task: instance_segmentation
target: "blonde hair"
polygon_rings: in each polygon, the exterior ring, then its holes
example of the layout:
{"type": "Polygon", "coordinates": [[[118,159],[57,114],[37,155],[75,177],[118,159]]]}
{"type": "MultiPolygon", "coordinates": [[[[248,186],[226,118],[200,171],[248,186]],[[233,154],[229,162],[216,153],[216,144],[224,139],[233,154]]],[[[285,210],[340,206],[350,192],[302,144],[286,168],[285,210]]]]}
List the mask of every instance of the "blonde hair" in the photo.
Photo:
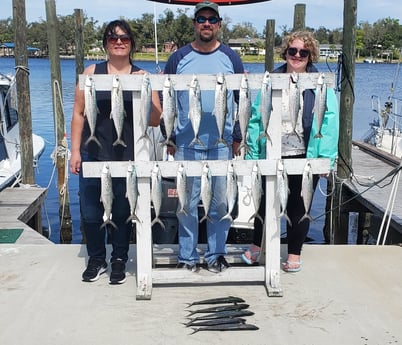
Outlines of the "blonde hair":
{"type": "Polygon", "coordinates": [[[296,38],[304,42],[304,48],[310,50],[309,58],[308,56],[308,62],[310,63],[318,61],[319,57],[319,43],[314,37],[313,33],[306,31],[296,31],[291,33],[285,37],[282,43],[280,56],[286,61],[286,56],[287,50],[291,44],[296,38]]]}

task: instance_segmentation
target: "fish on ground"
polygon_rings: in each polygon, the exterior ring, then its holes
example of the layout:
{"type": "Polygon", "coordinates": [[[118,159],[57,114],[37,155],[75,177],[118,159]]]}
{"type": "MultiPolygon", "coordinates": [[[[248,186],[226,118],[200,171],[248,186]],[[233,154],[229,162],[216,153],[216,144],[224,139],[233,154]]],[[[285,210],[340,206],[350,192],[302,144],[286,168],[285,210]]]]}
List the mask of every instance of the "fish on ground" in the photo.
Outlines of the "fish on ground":
{"type": "Polygon", "coordinates": [[[142,139],[147,139],[151,144],[151,140],[148,134],[148,128],[150,120],[152,109],[152,91],[151,82],[149,77],[149,73],[144,73],[141,87],[140,106],[140,115],[139,120],[141,135],[136,142],[138,142],[142,139]]]}
{"type": "Polygon", "coordinates": [[[260,135],[258,139],[265,137],[272,143],[271,139],[268,133],[268,130],[270,118],[273,109],[272,102],[272,82],[270,74],[267,70],[264,74],[261,87],[261,99],[260,108],[261,118],[263,126],[263,131],[260,135]]]}
{"type": "Polygon", "coordinates": [[[216,77],[215,98],[214,109],[212,113],[215,117],[217,125],[219,136],[218,141],[217,139],[216,145],[222,143],[228,146],[227,141],[223,138],[226,119],[228,109],[227,108],[227,87],[226,80],[223,73],[218,73],[216,77]]]}
{"type": "Polygon", "coordinates": [[[117,135],[117,138],[113,144],[113,146],[120,145],[127,147],[125,143],[121,138],[123,131],[124,120],[126,116],[126,112],[124,108],[123,92],[119,76],[115,74],[113,77],[111,95],[111,109],[110,118],[112,118],[117,135]]]}
{"type": "Polygon", "coordinates": [[[104,208],[103,223],[100,228],[103,228],[110,224],[113,228],[117,229],[116,224],[112,220],[112,208],[114,195],[113,194],[112,183],[112,179],[109,166],[108,164],[104,164],[102,168],[101,177],[101,197],[100,199],[102,203],[104,208]]]}
{"type": "Polygon", "coordinates": [[[190,146],[197,144],[201,145],[201,146],[205,147],[205,144],[198,138],[198,134],[201,122],[202,116],[201,93],[201,91],[198,79],[194,74],[190,84],[189,95],[189,112],[188,116],[190,120],[194,133],[194,138],[190,144],[190,146]]]}
{"type": "Polygon", "coordinates": [[[230,304],[221,306],[217,306],[206,308],[196,310],[189,312],[191,313],[187,316],[190,316],[197,313],[214,313],[227,311],[236,310],[241,310],[246,309],[250,306],[249,305],[244,303],[236,304],[238,303],[234,304],[230,304]]]}
{"type": "Polygon", "coordinates": [[[296,135],[301,143],[301,139],[299,135],[296,130],[297,122],[298,122],[299,114],[301,107],[301,92],[299,82],[299,78],[298,73],[294,72],[290,75],[289,90],[289,111],[291,123],[292,130],[290,135],[296,135]]]}
{"type": "Polygon", "coordinates": [[[152,226],[158,222],[165,231],[165,226],[161,219],[159,217],[160,212],[162,204],[162,194],[163,196],[162,187],[162,180],[161,171],[159,165],[156,163],[153,168],[151,174],[151,198],[155,214],[155,218],[152,220],[151,225],[152,226]]]}
{"type": "Polygon", "coordinates": [[[244,299],[238,297],[232,296],[228,296],[226,297],[222,297],[210,299],[202,300],[193,302],[187,306],[197,305],[210,304],[215,304],[234,303],[241,303],[245,302],[244,299]]]}
{"type": "Polygon", "coordinates": [[[172,146],[176,148],[175,143],[171,140],[171,136],[174,128],[177,116],[176,95],[172,82],[169,76],[166,76],[162,92],[163,100],[163,104],[162,115],[164,122],[166,133],[166,139],[163,143],[163,145],[168,145],[172,146]]]}
{"type": "Polygon", "coordinates": [[[240,317],[251,316],[255,314],[252,311],[245,309],[241,310],[233,310],[217,312],[209,314],[201,315],[191,319],[190,322],[192,322],[202,320],[208,320],[226,318],[231,318],[240,317]]]}
{"type": "Polygon", "coordinates": [[[188,212],[185,207],[187,203],[187,180],[185,168],[183,164],[180,164],[177,171],[176,180],[176,186],[178,199],[179,203],[177,211],[177,214],[183,213],[187,216],[188,212]]]}
{"type": "Polygon", "coordinates": [[[234,324],[228,324],[209,326],[201,327],[197,328],[193,328],[193,333],[190,334],[192,334],[196,333],[200,331],[233,331],[252,330],[256,330],[260,329],[256,326],[252,324],[241,323],[238,323],[234,324]]]}
{"type": "Polygon", "coordinates": [[[99,110],[97,106],[97,102],[95,84],[93,79],[91,76],[87,75],[85,80],[84,95],[85,104],[84,109],[84,114],[87,119],[90,130],[90,135],[84,145],[88,145],[90,141],[95,141],[99,147],[103,147],[97,138],[96,139],[95,132],[97,119],[98,113],[99,115],[99,110]]]}
{"type": "Polygon", "coordinates": [[[325,113],[327,109],[327,86],[325,82],[325,76],[322,72],[318,77],[315,95],[315,101],[313,110],[315,117],[317,125],[317,132],[314,136],[314,138],[322,138],[321,130],[325,113]]]}
{"type": "Polygon", "coordinates": [[[127,220],[126,223],[135,221],[140,222],[140,221],[135,212],[139,194],[138,190],[138,186],[136,168],[134,164],[130,162],[130,163],[127,169],[126,178],[126,197],[128,198],[130,209],[130,215],[127,220]]]}
{"type": "Polygon", "coordinates": [[[187,327],[193,326],[192,327],[206,326],[210,326],[226,324],[245,323],[247,319],[241,318],[223,318],[219,319],[206,320],[196,321],[192,321],[183,324],[187,327]]]}
{"type": "Polygon", "coordinates": [[[205,163],[202,170],[201,181],[201,198],[204,210],[205,215],[201,218],[200,223],[201,223],[205,220],[213,221],[212,220],[208,215],[212,199],[212,181],[211,172],[208,163],[205,163]]]}
{"type": "Polygon", "coordinates": [[[277,163],[277,194],[279,198],[281,209],[281,213],[279,214],[279,218],[284,217],[290,225],[292,225],[291,221],[286,212],[289,192],[288,181],[288,175],[286,169],[284,165],[283,160],[279,159],[277,163]]]}
{"type": "Polygon", "coordinates": [[[312,169],[311,165],[309,161],[307,161],[304,168],[302,178],[302,184],[301,195],[303,199],[304,209],[305,207],[305,213],[301,219],[300,218],[299,223],[306,219],[313,221],[313,219],[310,214],[310,210],[314,192],[313,183],[313,176],[312,169]]]}
{"type": "Polygon", "coordinates": [[[263,192],[262,185],[262,178],[260,170],[257,163],[255,163],[252,169],[251,176],[251,188],[252,198],[254,206],[255,211],[253,215],[248,219],[249,223],[253,218],[258,218],[263,225],[264,222],[262,218],[258,213],[259,207],[260,205],[263,192]]]}
{"type": "Polygon", "coordinates": [[[232,213],[237,201],[238,193],[237,175],[234,169],[233,163],[230,161],[228,161],[228,165],[226,183],[227,183],[226,192],[228,210],[227,214],[222,217],[221,220],[228,219],[232,222],[233,220],[231,213],[232,213]]]}
{"type": "Polygon", "coordinates": [[[248,132],[247,131],[248,126],[251,115],[252,104],[251,99],[251,91],[249,87],[247,75],[243,74],[241,81],[239,95],[239,104],[237,114],[237,119],[239,122],[242,138],[241,142],[239,146],[239,150],[244,149],[244,153],[247,153],[249,151],[249,147],[247,143],[248,132]]]}

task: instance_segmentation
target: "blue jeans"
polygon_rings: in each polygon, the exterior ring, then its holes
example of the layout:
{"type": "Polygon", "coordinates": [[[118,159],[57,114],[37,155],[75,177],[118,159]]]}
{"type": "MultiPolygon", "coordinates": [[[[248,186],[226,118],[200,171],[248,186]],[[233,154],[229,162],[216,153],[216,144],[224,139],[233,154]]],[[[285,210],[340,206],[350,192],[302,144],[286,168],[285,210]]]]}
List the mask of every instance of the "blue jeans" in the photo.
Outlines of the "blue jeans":
{"type": "MultiPolygon", "coordinates": [[[[81,224],[85,234],[87,251],[89,257],[106,260],[106,241],[110,242],[112,246],[111,261],[121,258],[125,263],[128,259],[129,246],[132,229],[131,221],[127,225],[126,221],[130,213],[128,201],[126,197],[126,183],[125,178],[113,178],[112,183],[113,191],[114,195],[112,211],[112,219],[118,228],[116,230],[111,226],[107,226],[108,233],[106,234],[105,228],[99,229],[103,223],[103,216],[104,210],[103,205],[100,200],[101,190],[101,185],[100,178],[82,178],[82,168],[79,177],[79,193],[81,220],[81,224]]],[[[82,153],[82,161],[88,161],[88,156],[82,153]]]]}
{"type": "MultiPolygon", "coordinates": [[[[211,264],[216,260],[218,256],[226,254],[226,242],[229,231],[232,222],[228,219],[220,220],[227,212],[226,187],[226,176],[212,177],[212,178],[212,189],[213,195],[209,215],[212,221],[206,220],[207,237],[208,247],[204,257],[207,264],[211,264]]],[[[179,226],[178,234],[179,248],[178,261],[183,263],[194,264],[199,262],[199,256],[196,249],[198,242],[198,208],[200,197],[201,177],[187,177],[187,215],[181,212],[178,216],[179,226]]],[[[229,160],[232,156],[232,152],[231,147],[219,147],[215,149],[204,150],[200,150],[178,147],[175,156],[175,160],[229,160]]]]}

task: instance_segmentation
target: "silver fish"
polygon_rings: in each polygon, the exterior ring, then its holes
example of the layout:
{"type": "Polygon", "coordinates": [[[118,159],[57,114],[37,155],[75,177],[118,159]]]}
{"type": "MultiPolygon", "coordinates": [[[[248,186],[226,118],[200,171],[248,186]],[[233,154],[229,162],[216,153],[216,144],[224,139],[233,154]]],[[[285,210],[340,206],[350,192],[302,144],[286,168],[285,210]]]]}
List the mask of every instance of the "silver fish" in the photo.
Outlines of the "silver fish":
{"type": "Polygon", "coordinates": [[[151,198],[155,214],[155,219],[151,222],[151,226],[157,223],[159,223],[163,229],[165,229],[165,225],[164,224],[159,217],[160,211],[162,204],[162,180],[161,171],[159,165],[156,163],[153,168],[152,172],[151,173],[151,198]]]}
{"type": "Polygon", "coordinates": [[[226,184],[227,182],[226,195],[227,199],[228,211],[226,215],[221,218],[221,221],[225,219],[230,219],[230,221],[233,221],[231,214],[233,210],[236,203],[238,194],[237,175],[235,171],[234,170],[233,163],[229,161],[228,165],[226,184]]]}
{"type": "Polygon", "coordinates": [[[315,98],[315,102],[313,110],[315,117],[317,125],[317,134],[315,134],[314,138],[322,138],[321,130],[324,116],[327,109],[327,86],[325,82],[325,76],[322,72],[318,77],[315,98]]]}
{"type": "Polygon", "coordinates": [[[205,147],[205,145],[198,137],[199,128],[201,123],[202,115],[201,95],[201,91],[199,83],[195,74],[192,79],[190,84],[189,95],[189,112],[188,116],[190,120],[194,133],[194,138],[190,144],[190,146],[197,144],[205,147]]]}
{"type": "Polygon", "coordinates": [[[152,109],[152,91],[151,84],[148,73],[144,73],[141,87],[140,108],[140,117],[139,121],[141,133],[141,135],[137,141],[138,143],[142,139],[147,139],[150,143],[151,140],[147,132],[150,120],[152,109]]]}
{"type": "Polygon", "coordinates": [[[188,316],[189,316],[193,315],[197,313],[215,313],[228,311],[235,310],[240,310],[247,309],[250,305],[243,303],[239,304],[232,304],[220,306],[216,306],[207,308],[200,309],[193,311],[192,310],[188,316]]]}
{"type": "Polygon", "coordinates": [[[231,296],[227,296],[229,297],[222,297],[210,299],[202,300],[193,302],[187,306],[197,305],[208,304],[215,304],[234,303],[241,303],[245,302],[242,298],[231,296]]]}
{"type": "Polygon", "coordinates": [[[217,140],[216,144],[221,143],[228,145],[226,141],[223,137],[227,113],[227,89],[226,80],[223,73],[218,73],[216,79],[215,96],[215,100],[213,114],[215,117],[217,125],[219,136],[218,140],[217,140]]]}
{"type": "Polygon", "coordinates": [[[169,76],[168,75],[165,79],[162,93],[163,95],[163,109],[162,114],[164,121],[167,138],[163,143],[165,145],[170,145],[175,147],[174,142],[170,140],[170,138],[174,128],[177,115],[176,98],[176,94],[173,85],[169,76]]]}
{"type": "Polygon", "coordinates": [[[201,181],[201,198],[204,210],[205,215],[201,218],[200,223],[206,220],[212,221],[212,219],[208,215],[212,199],[212,189],[211,172],[208,164],[206,163],[205,163],[202,170],[201,181]]]}
{"type": "Polygon", "coordinates": [[[252,169],[251,176],[251,188],[252,198],[255,210],[255,212],[249,219],[249,223],[253,218],[257,218],[261,221],[262,225],[264,222],[262,218],[258,213],[259,207],[260,207],[261,199],[263,193],[262,184],[262,179],[260,170],[257,163],[255,163],[252,169]]]}
{"type": "Polygon", "coordinates": [[[242,135],[242,140],[240,144],[239,149],[244,148],[247,153],[249,149],[247,142],[247,138],[248,134],[247,130],[250,118],[251,118],[251,92],[249,87],[247,75],[243,74],[241,81],[240,89],[239,94],[239,100],[238,113],[237,115],[240,126],[240,130],[242,135]]]}
{"type": "Polygon", "coordinates": [[[136,214],[135,215],[137,202],[139,194],[138,190],[137,177],[136,169],[135,165],[132,163],[128,165],[126,176],[126,196],[128,199],[130,207],[130,215],[127,220],[126,223],[135,221],[140,222],[140,221],[136,214]]]}
{"type": "Polygon", "coordinates": [[[266,137],[266,139],[272,142],[270,137],[268,133],[268,128],[271,114],[273,109],[272,104],[272,82],[270,74],[267,70],[264,74],[261,87],[261,101],[260,106],[261,118],[263,126],[263,131],[260,135],[258,139],[260,140],[262,137],[266,137]]]}
{"type": "Polygon", "coordinates": [[[194,318],[193,318],[189,321],[192,322],[202,320],[208,320],[224,318],[235,317],[241,317],[254,315],[254,312],[244,309],[242,310],[233,310],[217,312],[209,314],[198,316],[194,318]]]}
{"type": "Polygon", "coordinates": [[[299,141],[302,141],[296,130],[297,123],[301,106],[301,93],[299,83],[299,77],[297,73],[293,72],[290,77],[289,90],[289,108],[290,116],[292,127],[292,131],[290,134],[298,136],[299,141]]]}
{"type": "Polygon", "coordinates": [[[197,321],[191,321],[189,322],[184,324],[186,327],[193,326],[191,327],[208,326],[221,325],[226,324],[245,323],[247,319],[241,318],[222,318],[220,319],[205,320],[197,321]]]}
{"type": "Polygon", "coordinates": [[[280,217],[285,217],[289,224],[292,225],[290,218],[288,216],[286,211],[289,192],[288,181],[288,177],[287,172],[282,160],[278,160],[277,165],[277,195],[278,195],[281,207],[281,212],[279,216],[280,217]]]}
{"type": "Polygon", "coordinates": [[[113,77],[111,95],[111,111],[110,116],[113,120],[117,135],[117,139],[113,144],[113,146],[120,145],[127,147],[125,143],[121,138],[123,131],[124,118],[126,117],[126,112],[124,108],[123,90],[122,89],[119,77],[118,75],[114,75],[113,77]]]}
{"type": "Polygon", "coordinates": [[[231,324],[226,324],[210,326],[201,327],[197,328],[193,328],[193,334],[200,331],[231,331],[252,330],[256,330],[260,329],[256,326],[252,324],[242,323],[233,323],[231,324]]]}
{"type": "Polygon", "coordinates": [[[97,120],[97,116],[99,112],[97,105],[96,90],[94,81],[91,76],[87,75],[85,80],[84,95],[85,104],[84,109],[84,114],[87,119],[89,125],[90,131],[90,136],[87,140],[85,144],[86,146],[91,141],[95,141],[101,148],[101,144],[95,135],[96,124],[97,120]]]}
{"type": "Polygon", "coordinates": [[[186,216],[188,213],[185,207],[187,203],[187,187],[186,174],[185,169],[183,164],[180,164],[178,170],[177,169],[176,185],[179,204],[178,208],[177,213],[184,213],[186,216]]]}
{"type": "Polygon", "coordinates": [[[302,177],[302,184],[301,195],[303,199],[304,209],[305,207],[305,213],[303,216],[299,221],[300,224],[304,219],[308,219],[309,221],[313,221],[313,219],[309,213],[313,197],[314,192],[313,181],[313,177],[311,164],[307,161],[305,166],[304,169],[302,177]]]}
{"type": "Polygon", "coordinates": [[[104,209],[104,213],[103,218],[104,223],[100,227],[101,229],[105,227],[109,224],[113,226],[116,230],[117,228],[116,224],[112,220],[112,208],[114,195],[113,194],[112,183],[112,179],[109,166],[105,163],[102,168],[101,177],[101,201],[103,205],[104,209]]]}

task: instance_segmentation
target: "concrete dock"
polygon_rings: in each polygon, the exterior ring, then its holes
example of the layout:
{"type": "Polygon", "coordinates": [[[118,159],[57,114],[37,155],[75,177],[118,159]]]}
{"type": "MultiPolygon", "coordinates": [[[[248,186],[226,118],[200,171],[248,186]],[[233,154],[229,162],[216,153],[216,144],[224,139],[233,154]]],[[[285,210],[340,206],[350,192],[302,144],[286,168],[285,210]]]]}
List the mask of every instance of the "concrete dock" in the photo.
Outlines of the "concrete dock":
{"type": "MultiPolygon", "coordinates": [[[[374,344],[402,344],[402,277],[399,266],[402,261],[402,248],[398,246],[353,246],[305,245],[303,252],[303,270],[297,273],[280,273],[284,297],[268,297],[264,286],[258,284],[154,285],[151,300],[136,301],[135,260],[128,261],[128,278],[125,284],[118,286],[108,284],[108,274],[104,274],[96,283],[83,283],[80,277],[86,263],[86,248],[80,245],[24,244],[0,244],[0,344],[14,345],[19,344],[41,345],[102,344],[248,344],[252,345],[275,344],[309,345],[334,344],[372,345],[374,344]],[[259,331],[199,332],[190,336],[192,330],[183,326],[187,315],[186,304],[201,299],[221,297],[230,295],[243,298],[255,314],[247,317],[247,322],[259,326],[259,331]]],[[[130,259],[135,249],[134,244],[130,250],[130,259]]],[[[287,248],[283,245],[282,249],[284,258],[287,248]]]]}

